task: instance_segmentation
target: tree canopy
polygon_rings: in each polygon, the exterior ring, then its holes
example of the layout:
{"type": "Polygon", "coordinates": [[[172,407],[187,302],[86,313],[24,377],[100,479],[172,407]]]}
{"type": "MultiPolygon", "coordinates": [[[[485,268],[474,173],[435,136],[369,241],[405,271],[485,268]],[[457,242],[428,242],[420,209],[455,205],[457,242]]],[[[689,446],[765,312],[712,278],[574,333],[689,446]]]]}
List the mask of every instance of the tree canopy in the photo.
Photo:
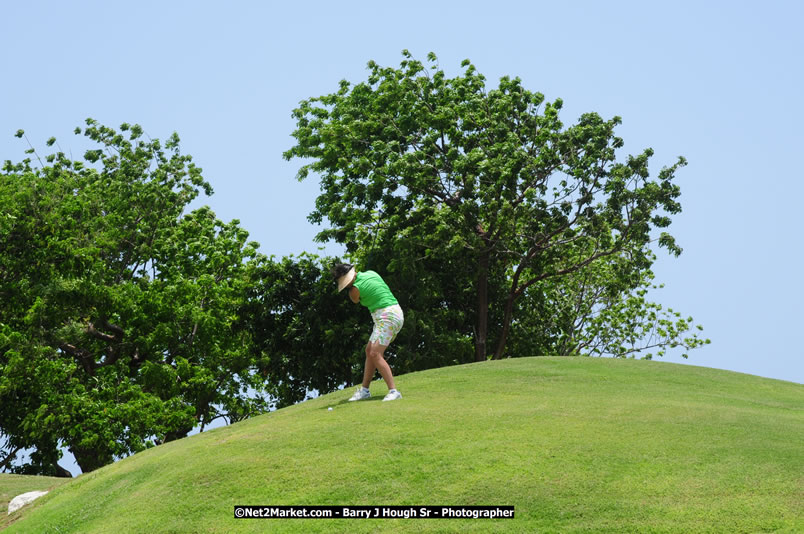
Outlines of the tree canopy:
{"type": "MultiPolygon", "coordinates": [[[[582,114],[577,123],[565,128],[559,117],[562,101],[547,102],[542,94],[524,89],[519,78],[502,77],[497,88],[487,89],[485,79],[468,60],[463,62],[464,74],[450,79],[430,53],[427,66],[406,52],[399,68],[384,67],[370,61],[368,80],[353,85],[343,80],[337,92],[304,100],[296,110],[295,144],[284,157],[305,159],[297,178],[303,181],[312,173],[320,178],[322,191],[308,220],[314,223],[329,222],[316,239],[344,244],[348,252],[360,256],[382,242],[384,257],[375,252],[371,257],[389,271],[404,270],[437,294],[446,310],[452,301],[473,307],[471,333],[476,360],[504,357],[512,325],[546,323],[546,316],[523,321],[528,309],[520,303],[549,302],[550,289],[584,273],[606,270],[605,287],[610,297],[626,298],[639,288],[655,257],[651,247],[655,243],[677,256],[682,250],[666,230],[681,209],[675,173],[687,163],[682,157],[652,178],[649,171],[650,148],[635,156],[618,156],[624,141],[614,134],[620,117],[605,120],[595,113],[582,114]],[[435,259],[440,273],[449,273],[450,282],[434,280],[442,275],[422,266],[435,259]],[[443,282],[469,288],[450,293],[443,282]]],[[[700,341],[693,334],[686,344],[695,347],[700,341]]]]}
{"type": "Polygon", "coordinates": [[[6,441],[2,467],[8,466],[18,451],[34,447],[31,469],[52,473],[62,445],[70,449],[84,473],[159,441],[181,438],[197,425],[205,425],[221,415],[235,420],[266,409],[266,399],[244,391],[261,391],[263,382],[254,378],[254,355],[247,340],[248,332],[237,321],[259,256],[236,221],[222,224],[206,206],[185,214],[186,207],[202,191],[211,195],[211,188],[188,156],[180,154],[178,135],[164,142],[145,139],[141,127],[123,124],[119,132],[88,119],[84,134],[99,148],[88,150],[83,161],[71,161],[61,151],[36,161],[6,162],[0,175],[0,343],[0,429],[6,441]]]}

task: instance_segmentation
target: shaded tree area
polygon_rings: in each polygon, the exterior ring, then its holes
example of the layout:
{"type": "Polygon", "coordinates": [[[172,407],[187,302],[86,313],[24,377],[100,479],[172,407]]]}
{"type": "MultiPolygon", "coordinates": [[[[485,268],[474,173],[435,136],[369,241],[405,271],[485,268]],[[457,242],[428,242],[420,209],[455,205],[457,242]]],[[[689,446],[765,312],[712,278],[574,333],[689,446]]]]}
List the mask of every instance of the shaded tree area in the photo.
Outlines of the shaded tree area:
{"type": "Polygon", "coordinates": [[[358,360],[370,331],[361,310],[347,303],[342,294],[336,293],[329,271],[330,260],[310,254],[304,254],[297,258],[289,257],[281,260],[265,262],[260,266],[253,285],[249,289],[247,302],[241,315],[254,343],[253,347],[260,375],[265,379],[267,389],[280,407],[305,400],[312,392],[327,393],[353,382],[362,371],[362,361],[358,360]]]}

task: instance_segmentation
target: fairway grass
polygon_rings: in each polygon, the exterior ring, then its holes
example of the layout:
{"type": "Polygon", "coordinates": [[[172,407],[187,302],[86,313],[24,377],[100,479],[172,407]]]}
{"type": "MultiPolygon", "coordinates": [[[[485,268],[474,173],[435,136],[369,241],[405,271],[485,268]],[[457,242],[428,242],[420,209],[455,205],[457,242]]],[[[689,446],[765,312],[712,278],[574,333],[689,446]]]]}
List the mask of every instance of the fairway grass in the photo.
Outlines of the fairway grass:
{"type": "Polygon", "coordinates": [[[802,385],[712,369],[650,361],[585,358],[527,358],[473,364],[409,374],[396,378],[405,399],[383,403],[384,383],[373,383],[374,399],[348,403],[352,390],[338,392],[239,423],[159,446],[68,482],[14,515],[7,532],[68,533],[409,532],[804,532],[804,389],[802,385]],[[233,519],[234,505],[514,505],[516,518],[495,520],[443,519],[233,519]]]}
{"type": "Polygon", "coordinates": [[[8,474],[0,474],[0,529],[8,525],[10,518],[7,514],[8,506],[11,500],[15,497],[24,493],[35,491],[49,491],[60,485],[64,484],[70,479],[64,478],[37,476],[31,476],[8,474]]]}

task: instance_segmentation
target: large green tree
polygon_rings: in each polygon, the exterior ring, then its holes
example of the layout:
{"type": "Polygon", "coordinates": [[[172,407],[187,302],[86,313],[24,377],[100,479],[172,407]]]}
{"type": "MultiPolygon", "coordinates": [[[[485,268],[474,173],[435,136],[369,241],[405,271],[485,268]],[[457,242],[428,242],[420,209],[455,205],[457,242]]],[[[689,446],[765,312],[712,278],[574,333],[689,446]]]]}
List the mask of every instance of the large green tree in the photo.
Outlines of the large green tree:
{"type": "MultiPolygon", "coordinates": [[[[682,157],[652,178],[649,171],[650,148],[635,156],[619,156],[624,141],[614,134],[620,118],[605,120],[595,113],[584,113],[575,124],[565,127],[559,117],[562,101],[546,102],[542,94],[526,90],[518,78],[503,77],[497,88],[487,89],[485,79],[467,59],[463,75],[449,79],[430,53],[428,67],[405,52],[399,68],[383,67],[370,61],[367,81],[352,85],[344,80],[336,93],[304,100],[294,112],[296,143],[284,156],[306,160],[297,176],[302,181],[312,172],[320,177],[322,191],[309,218],[312,223],[330,222],[317,239],[342,243],[353,255],[371,247],[374,238],[406,242],[385,248],[385,252],[407,250],[407,258],[461,258],[462,265],[447,272],[456,275],[455,282],[471,286],[472,332],[475,360],[504,356],[512,325],[523,323],[524,316],[517,318],[518,302],[546,300],[536,295],[548,280],[560,280],[609,262],[606,285],[618,289],[621,297],[640,287],[640,273],[651,268],[654,242],[677,256],[681,250],[666,229],[680,209],[680,188],[673,182],[676,171],[686,163],[682,157]]],[[[390,269],[398,258],[385,258],[390,269]]]]}
{"type": "Polygon", "coordinates": [[[238,318],[252,277],[262,259],[237,221],[222,223],[206,206],[187,213],[188,206],[201,191],[211,195],[211,188],[189,156],[181,154],[176,134],[166,141],[146,139],[140,126],[121,125],[120,132],[89,119],[83,133],[98,147],[87,151],[83,161],[73,161],[60,151],[41,160],[36,154],[15,165],[7,160],[0,175],[0,408],[0,430],[5,441],[0,467],[9,467],[19,450],[34,449],[28,469],[54,473],[60,447],[68,447],[85,473],[156,442],[180,438],[197,425],[203,426],[220,416],[236,420],[267,408],[246,329],[238,318]]]}

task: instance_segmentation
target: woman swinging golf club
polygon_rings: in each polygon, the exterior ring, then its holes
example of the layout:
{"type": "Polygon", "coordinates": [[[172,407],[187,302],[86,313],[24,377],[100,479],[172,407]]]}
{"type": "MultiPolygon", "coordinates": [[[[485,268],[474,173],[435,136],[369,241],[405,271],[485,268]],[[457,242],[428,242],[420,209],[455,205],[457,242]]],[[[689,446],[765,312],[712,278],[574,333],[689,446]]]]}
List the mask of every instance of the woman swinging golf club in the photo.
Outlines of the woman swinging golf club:
{"type": "Polygon", "coordinates": [[[348,295],[354,304],[360,303],[368,308],[374,321],[374,328],[366,348],[366,358],[362,385],[348,401],[356,401],[370,398],[369,386],[377,369],[390,389],[382,401],[390,401],[402,398],[400,392],[396,390],[391,368],[384,358],[384,352],[402,328],[404,320],[403,312],[396,299],[383,279],[375,271],[357,272],[355,267],[349,264],[335,264],[332,269],[332,273],[337,282],[338,292],[348,288],[348,295]]]}

